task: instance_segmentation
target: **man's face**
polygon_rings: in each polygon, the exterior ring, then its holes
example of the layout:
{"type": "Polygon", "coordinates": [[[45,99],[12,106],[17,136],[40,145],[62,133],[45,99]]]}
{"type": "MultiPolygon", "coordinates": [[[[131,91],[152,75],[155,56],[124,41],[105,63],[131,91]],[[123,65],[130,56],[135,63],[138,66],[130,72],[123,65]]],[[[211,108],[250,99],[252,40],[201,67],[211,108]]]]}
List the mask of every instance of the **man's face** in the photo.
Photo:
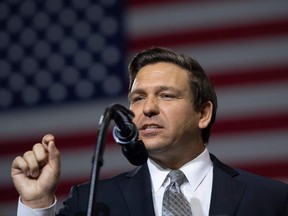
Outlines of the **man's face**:
{"type": "Polygon", "coordinates": [[[130,104],[130,108],[135,114],[134,122],[137,126],[139,130],[139,135],[150,155],[170,155],[181,154],[193,149],[201,139],[200,130],[198,125],[201,114],[194,112],[192,96],[189,86],[188,80],[188,72],[176,65],[171,63],[158,63],[145,66],[138,72],[131,89],[129,96],[130,104]]]}

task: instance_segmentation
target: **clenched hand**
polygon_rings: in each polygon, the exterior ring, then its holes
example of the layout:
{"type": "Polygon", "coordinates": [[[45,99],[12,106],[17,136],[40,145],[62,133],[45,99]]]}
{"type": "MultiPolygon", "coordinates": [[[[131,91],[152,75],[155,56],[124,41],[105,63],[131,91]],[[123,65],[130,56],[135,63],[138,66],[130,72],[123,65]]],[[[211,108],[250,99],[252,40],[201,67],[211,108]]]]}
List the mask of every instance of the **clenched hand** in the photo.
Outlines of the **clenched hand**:
{"type": "Polygon", "coordinates": [[[60,177],[60,172],[61,168],[60,161],[60,151],[56,148],[53,135],[47,134],[42,138],[42,143],[38,143],[34,145],[32,150],[25,152],[22,157],[20,156],[15,158],[12,164],[11,170],[11,174],[13,181],[15,187],[21,197],[22,202],[26,205],[32,208],[40,208],[47,207],[54,202],[54,196],[60,177]]]}

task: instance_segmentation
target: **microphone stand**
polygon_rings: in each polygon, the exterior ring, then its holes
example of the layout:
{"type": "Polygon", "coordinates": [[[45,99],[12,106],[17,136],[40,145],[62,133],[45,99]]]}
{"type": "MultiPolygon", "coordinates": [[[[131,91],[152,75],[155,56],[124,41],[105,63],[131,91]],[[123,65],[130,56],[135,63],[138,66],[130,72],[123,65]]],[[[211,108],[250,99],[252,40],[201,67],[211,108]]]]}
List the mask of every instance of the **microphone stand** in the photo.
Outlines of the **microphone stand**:
{"type": "Polygon", "coordinates": [[[97,182],[99,177],[100,169],[103,164],[104,143],[106,140],[106,135],[109,124],[111,117],[111,110],[110,108],[106,108],[104,113],[101,117],[99,123],[98,133],[97,142],[93,158],[91,175],[90,182],[90,187],[89,198],[88,203],[87,216],[93,216],[95,211],[96,201],[96,192],[97,182]]]}
{"type": "Polygon", "coordinates": [[[111,119],[115,118],[115,112],[119,113],[119,110],[123,112],[120,112],[125,115],[129,118],[133,118],[133,113],[129,110],[123,106],[118,104],[115,104],[105,109],[104,113],[101,117],[99,123],[98,134],[96,146],[94,154],[91,174],[90,185],[89,198],[88,203],[87,216],[95,216],[96,208],[96,189],[100,171],[100,169],[103,164],[103,162],[104,144],[106,140],[106,136],[109,125],[111,119]]]}

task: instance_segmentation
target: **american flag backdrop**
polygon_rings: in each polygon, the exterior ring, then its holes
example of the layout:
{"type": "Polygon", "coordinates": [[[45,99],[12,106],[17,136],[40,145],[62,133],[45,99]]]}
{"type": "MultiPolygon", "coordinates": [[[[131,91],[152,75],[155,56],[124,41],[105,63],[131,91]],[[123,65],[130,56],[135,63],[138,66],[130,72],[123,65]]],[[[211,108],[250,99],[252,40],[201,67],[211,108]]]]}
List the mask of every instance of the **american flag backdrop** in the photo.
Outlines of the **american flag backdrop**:
{"type": "MultiPolygon", "coordinates": [[[[56,135],[56,143],[61,152],[62,160],[62,172],[57,194],[60,206],[62,201],[67,195],[71,186],[90,179],[91,162],[96,142],[99,119],[106,107],[113,103],[127,104],[127,63],[136,52],[154,45],[168,47],[180,52],[188,54],[199,61],[213,81],[217,92],[219,103],[218,115],[209,146],[210,151],[226,163],[264,176],[288,182],[288,1],[257,0],[247,1],[221,1],[133,0],[124,2],[116,0],[1,0],[0,6],[0,215],[15,215],[18,195],[13,186],[10,175],[12,159],[28,150],[47,133],[56,135]]],[[[108,132],[101,177],[108,177],[132,168],[108,132]]]]}

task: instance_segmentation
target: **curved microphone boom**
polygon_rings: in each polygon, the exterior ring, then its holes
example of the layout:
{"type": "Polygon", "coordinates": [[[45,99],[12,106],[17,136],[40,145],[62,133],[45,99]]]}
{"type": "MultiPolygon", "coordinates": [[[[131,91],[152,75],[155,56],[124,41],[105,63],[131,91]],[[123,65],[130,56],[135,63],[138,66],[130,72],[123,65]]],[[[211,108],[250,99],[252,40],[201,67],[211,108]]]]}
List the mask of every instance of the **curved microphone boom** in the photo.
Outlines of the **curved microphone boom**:
{"type": "Polygon", "coordinates": [[[124,107],[120,105],[115,105],[113,115],[116,125],[113,129],[113,136],[115,141],[122,146],[122,151],[124,155],[128,160],[131,164],[138,166],[143,164],[147,161],[148,155],[148,154],[143,142],[139,139],[138,134],[139,136],[138,130],[136,126],[132,121],[132,119],[134,116],[133,112],[125,107],[124,107]]]}
{"type": "Polygon", "coordinates": [[[100,167],[103,165],[103,154],[104,150],[105,136],[107,132],[110,120],[113,119],[116,123],[117,127],[114,127],[113,136],[117,143],[122,146],[122,151],[124,155],[132,165],[140,165],[144,164],[147,160],[148,156],[147,151],[142,141],[138,137],[138,131],[136,125],[132,121],[133,116],[134,118],[134,113],[125,107],[119,104],[115,104],[107,108],[106,108],[104,113],[101,117],[99,123],[97,142],[93,158],[91,174],[89,196],[87,212],[87,216],[92,216],[103,212],[105,216],[107,208],[103,208],[97,203],[96,194],[97,182],[98,180],[100,167]]]}

